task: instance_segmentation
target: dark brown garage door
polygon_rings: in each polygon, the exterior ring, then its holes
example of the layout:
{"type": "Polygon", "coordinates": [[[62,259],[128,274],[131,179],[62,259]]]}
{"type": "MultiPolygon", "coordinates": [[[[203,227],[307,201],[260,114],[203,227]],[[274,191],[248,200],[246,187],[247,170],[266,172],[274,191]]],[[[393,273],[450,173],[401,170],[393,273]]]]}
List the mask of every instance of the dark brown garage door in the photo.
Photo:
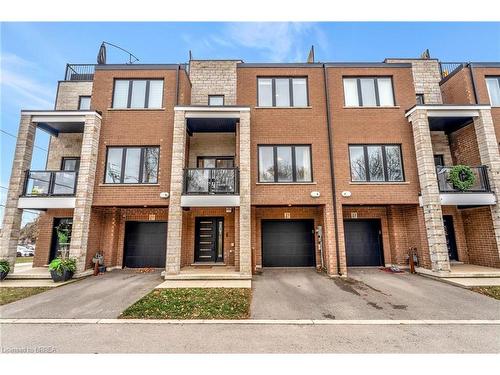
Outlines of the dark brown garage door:
{"type": "Polygon", "coordinates": [[[381,246],[380,220],[356,220],[354,221],[344,221],[345,244],[346,250],[347,266],[379,266],[383,265],[383,254],[381,246]]]}
{"type": "Polygon", "coordinates": [[[315,266],[314,235],[314,224],[313,220],[306,220],[294,221],[291,220],[287,221],[262,221],[262,241],[263,263],[263,267],[304,267],[315,266]]]}
{"type": "Polygon", "coordinates": [[[165,268],[167,229],[167,222],[126,222],[125,231],[124,262],[124,267],[137,268],[147,267],[156,268],[165,268]]]}

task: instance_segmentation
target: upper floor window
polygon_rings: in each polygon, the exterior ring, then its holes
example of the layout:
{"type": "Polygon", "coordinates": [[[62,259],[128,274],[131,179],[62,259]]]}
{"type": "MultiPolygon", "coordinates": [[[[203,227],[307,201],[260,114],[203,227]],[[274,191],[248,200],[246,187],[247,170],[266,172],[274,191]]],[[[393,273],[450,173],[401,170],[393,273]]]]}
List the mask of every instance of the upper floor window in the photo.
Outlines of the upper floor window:
{"type": "Polygon", "coordinates": [[[312,182],[311,145],[278,145],[272,146],[264,145],[258,147],[259,157],[259,182],[263,182],[267,183],[272,182],[312,182]]]}
{"type": "Polygon", "coordinates": [[[425,103],[424,94],[416,94],[416,104],[419,105],[424,105],[425,103]]]}
{"type": "Polygon", "coordinates": [[[496,77],[487,77],[486,80],[489,95],[490,99],[490,104],[493,106],[500,106],[500,76],[496,77]]]}
{"type": "Polygon", "coordinates": [[[116,79],[114,85],[113,103],[112,108],[162,108],[163,92],[163,80],[137,80],[139,79],[130,80],[116,79]]]}
{"type": "Polygon", "coordinates": [[[369,144],[367,145],[349,145],[349,151],[351,175],[351,180],[355,182],[399,182],[404,181],[404,176],[401,152],[401,145],[379,145],[369,144]]]}
{"type": "Polygon", "coordinates": [[[107,153],[105,179],[105,183],[114,184],[130,184],[153,183],[157,183],[158,179],[159,151],[159,147],[108,147],[107,153]]]}
{"type": "Polygon", "coordinates": [[[394,100],[392,78],[390,77],[355,77],[351,78],[343,78],[344,90],[344,94],[345,106],[350,107],[360,107],[365,106],[369,107],[384,106],[394,106],[394,100]]]}
{"type": "Polygon", "coordinates": [[[89,96],[80,96],[79,99],[79,104],[78,109],[81,110],[88,110],[90,109],[90,105],[91,97],[89,96]]]}
{"type": "Polygon", "coordinates": [[[263,107],[304,107],[308,106],[308,97],[307,78],[303,77],[292,78],[290,77],[260,77],[258,80],[258,106],[263,107]]]}
{"type": "Polygon", "coordinates": [[[223,106],[224,104],[224,95],[209,95],[208,100],[208,105],[211,106],[223,106]]]}

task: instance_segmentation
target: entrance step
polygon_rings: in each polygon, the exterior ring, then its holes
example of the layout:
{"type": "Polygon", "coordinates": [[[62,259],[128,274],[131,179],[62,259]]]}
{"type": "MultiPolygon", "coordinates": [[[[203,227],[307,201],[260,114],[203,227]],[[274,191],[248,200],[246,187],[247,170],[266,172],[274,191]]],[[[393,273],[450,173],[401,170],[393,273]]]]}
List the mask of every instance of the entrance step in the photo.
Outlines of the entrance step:
{"type": "Polygon", "coordinates": [[[165,275],[165,280],[251,280],[251,275],[244,275],[237,272],[231,273],[227,272],[227,273],[208,272],[204,272],[194,273],[196,272],[183,273],[182,270],[180,274],[174,275],[165,275]]]}
{"type": "Polygon", "coordinates": [[[438,272],[423,268],[417,267],[416,272],[423,275],[428,276],[439,278],[500,278],[500,269],[498,268],[480,266],[476,265],[466,264],[455,264],[451,263],[451,269],[449,272],[443,271],[438,272]]]}
{"type": "Polygon", "coordinates": [[[177,288],[251,288],[251,280],[165,280],[162,284],[158,285],[155,289],[177,288]]]}

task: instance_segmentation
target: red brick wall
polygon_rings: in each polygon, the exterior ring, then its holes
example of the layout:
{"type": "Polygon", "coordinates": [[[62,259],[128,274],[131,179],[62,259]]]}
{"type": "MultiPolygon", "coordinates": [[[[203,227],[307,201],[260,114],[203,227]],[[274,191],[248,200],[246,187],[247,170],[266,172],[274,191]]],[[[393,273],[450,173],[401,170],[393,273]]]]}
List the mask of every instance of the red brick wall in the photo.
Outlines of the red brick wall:
{"type": "Polygon", "coordinates": [[[73,209],[52,209],[52,210],[48,210],[40,214],[38,225],[39,233],[36,242],[36,249],[33,264],[34,267],[41,267],[48,264],[53,233],[54,225],[54,218],[73,218],[73,209]]]}
{"type": "Polygon", "coordinates": [[[474,125],[470,124],[454,132],[449,135],[450,144],[450,148],[455,165],[462,164],[472,166],[477,166],[481,165],[481,161],[479,151],[474,125]]]}
{"type": "Polygon", "coordinates": [[[470,68],[463,68],[452,76],[451,76],[444,82],[440,86],[442,94],[443,104],[474,104],[475,102],[474,94],[470,70],[470,68]]]}
{"type": "Polygon", "coordinates": [[[467,243],[469,263],[477,265],[500,268],[500,262],[497,243],[496,243],[490,209],[488,206],[478,208],[462,210],[462,215],[465,235],[467,243]]]}

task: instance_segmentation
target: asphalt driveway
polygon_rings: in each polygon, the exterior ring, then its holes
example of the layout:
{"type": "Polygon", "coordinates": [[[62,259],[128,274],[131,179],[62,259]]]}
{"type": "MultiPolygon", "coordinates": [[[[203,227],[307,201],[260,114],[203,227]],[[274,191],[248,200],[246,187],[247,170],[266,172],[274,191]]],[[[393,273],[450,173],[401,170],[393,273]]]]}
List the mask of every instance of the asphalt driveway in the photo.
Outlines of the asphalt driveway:
{"type": "Polygon", "coordinates": [[[375,268],[359,268],[349,270],[349,278],[329,278],[325,275],[317,273],[314,269],[264,269],[262,274],[254,277],[251,315],[253,319],[416,319],[500,319],[500,301],[479,294],[474,292],[417,275],[406,273],[388,273],[375,268]]]}
{"type": "Polygon", "coordinates": [[[132,270],[116,270],[97,277],[91,277],[58,287],[34,296],[29,297],[0,307],[0,318],[116,318],[123,310],[149,292],[163,281],[159,272],[142,273],[132,270]]]}

